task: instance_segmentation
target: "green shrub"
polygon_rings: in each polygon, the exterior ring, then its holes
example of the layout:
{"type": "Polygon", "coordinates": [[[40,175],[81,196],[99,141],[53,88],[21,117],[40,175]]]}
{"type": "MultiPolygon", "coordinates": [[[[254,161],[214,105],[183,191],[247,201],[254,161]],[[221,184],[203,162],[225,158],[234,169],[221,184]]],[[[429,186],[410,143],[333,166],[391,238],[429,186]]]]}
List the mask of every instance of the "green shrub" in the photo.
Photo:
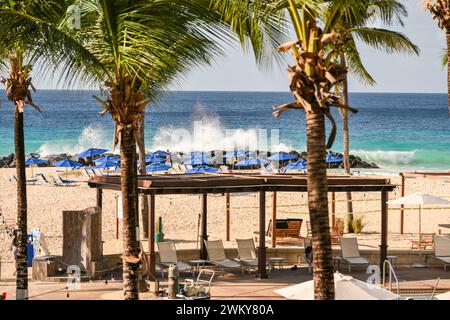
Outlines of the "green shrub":
{"type": "Polygon", "coordinates": [[[360,234],[363,230],[366,225],[367,224],[363,222],[363,216],[359,216],[361,217],[355,217],[352,222],[352,224],[353,232],[356,234],[360,234]]]}

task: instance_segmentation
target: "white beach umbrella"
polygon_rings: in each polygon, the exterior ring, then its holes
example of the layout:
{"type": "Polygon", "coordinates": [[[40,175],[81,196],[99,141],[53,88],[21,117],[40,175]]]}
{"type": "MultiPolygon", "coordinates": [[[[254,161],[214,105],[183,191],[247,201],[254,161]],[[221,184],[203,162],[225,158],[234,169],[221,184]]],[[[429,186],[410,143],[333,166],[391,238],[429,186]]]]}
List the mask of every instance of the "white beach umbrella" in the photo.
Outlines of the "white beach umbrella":
{"type": "MultiPolygon", "coordinates": [[[[398,298],[398,295],[391,292],[378,286],[361,281],[350,276],[345,276],[338,272],[334,273],[335,293],[335,300],[393,300],[398,298]]],[[[296,285],[276,290],[274,292],[289,299],[296,300],[314,300],[314,280],[304,282],[296,285]]]]}
{"type": "Polygon", "coordinates": [[[436,295],[435,298],[439,300],[450,300],[450,291],[448,292],[436,295]]]}
{"type": "MultiPolygon", "coordinates": [[[[419,257],[421,257],[421,241],[420,243],[421,237],[421,207],[424,205],[447,204],[450,204],[450,202],[444,199],[440,198],[427,194],[418,192],[407,196],[393,200],[388,202],[389,204],[404,205],[418,205],[419,211],[419,257]]],[[[420,267],[424,267],[424,264],[419,263],[412,266],[420,267]]]]}

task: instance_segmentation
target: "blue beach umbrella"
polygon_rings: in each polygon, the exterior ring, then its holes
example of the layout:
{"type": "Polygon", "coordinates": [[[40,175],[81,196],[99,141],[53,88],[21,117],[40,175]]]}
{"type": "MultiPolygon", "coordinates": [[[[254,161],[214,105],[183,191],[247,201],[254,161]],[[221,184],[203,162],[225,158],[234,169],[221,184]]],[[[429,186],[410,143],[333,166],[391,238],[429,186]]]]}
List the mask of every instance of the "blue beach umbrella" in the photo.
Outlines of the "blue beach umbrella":
{"type": "Polygon", "coordinates": [[[121,165],[117,162],[115,161],[104,161],[93,167],[91,168],[96,169],[101,169],[116,168],[120,166],[121,165]]]}
{"type": "Polygon", "coordinates": [[[189,160],[188,160],[182,163],[185,165],[202,165],[206,164],[213,163],[213,159],[208,155],[204,152],[191,152],[189,155],[189,160]]]}
{"type": "Polygon", "coordinates": [[[217,172],[220,170],[217,168],[211,167],[203,165],[202,165],[186,171],[187,174],[204,173],[212,173],[217,172]]]}
{"type": "Polygon", "coordinates": [[[306,168],[306,162],[303,160],[298,160],[298,161],[291,163],[285,167],[284,172],[288,171],[289,170],[305,170],[306,168]]]}
{"type": "Polygon", "coordinates": [[[147,166],[146,167],[146,171],[149,172],[153,172],[166,171],[172,168],[170,165],[162,164],[153,163],[147,166]]]}
{"type": "Polygon", "coordinates": [[[43,159],[32,157],[30,157],[26,159],[25,164],[27,166],[33,165],[37,165],[41,164],[48,163],[48,161],[43,159]]]}
{"type": "Polygon", "coordinates": [[[327,155],[326,160],[327,163],[338,163],[343,162],[343,158],[339,157],[336,157],[331,155],[327,155]]]}
{"type": "Polygon", "coordinates": [[[108,151],[107,149],[90,148],[80,153],[76,154],[76,157],[80,158],[84,158],[93,157],[104,153],[108,151]]]}
{"type": "Polygon", "coordinates": [[[149,154],[151,155],[146,156],[145,161],[148,163],[159,163],[164,162],[167,160],[164,158],[153,154],[149,154]]]}
{"type": "Polygon", "coordinates": [[[169,153],[165,151],[160,150],[156,151],[150,154],[156,157],[165,157],[169,156],[169,153]]]}
{"type": "Polygon", "coordinates": [[[270,161],[260,158],[249,158],[239,162],[234,166],[241,167],[258,166],[267,164],[270,161]]]}
{"type": "Polygon", "coordinates": [[[234,158],[243,157],[247,155],[247,152],[243,151],[238,151],[234,150],[236,151],[228,152],[224,155],[224,158],[234,158]]]}
{"type": "Polygon", "coordinates": [[[115,162],[119,163],[120,160],[120,156],[116,156],[106,155],[94,160],[94,163],[111,162],[115,162]]]}
{"type": "Polygon", "coordinates": [[[26,159],[25,164],[26,166],[30,166],[31,168],[31,173],[33,177],[33,166],[36,165],[47,163],[49,161],[38,158],[32,157],[30,157],[26,159]]]}
{"type": "Polygon", "coordinates": [[[298,158],[298,156],[289,154],[289,153],[284,152],[281,152],[277,153],[268,158],[267,159],[271,161],[284,161],[296,159],[298,158]]]}
{"type": "Polygon", "coordinates": [[[52,164],[52,166],[57,167],[65,167],[66,169],[66,179],[67,177],[67,168],[72,168],[81,166],[82,164],[78,162],[70,160],[71,159],[65,159],[61,160],[52,164]]]}

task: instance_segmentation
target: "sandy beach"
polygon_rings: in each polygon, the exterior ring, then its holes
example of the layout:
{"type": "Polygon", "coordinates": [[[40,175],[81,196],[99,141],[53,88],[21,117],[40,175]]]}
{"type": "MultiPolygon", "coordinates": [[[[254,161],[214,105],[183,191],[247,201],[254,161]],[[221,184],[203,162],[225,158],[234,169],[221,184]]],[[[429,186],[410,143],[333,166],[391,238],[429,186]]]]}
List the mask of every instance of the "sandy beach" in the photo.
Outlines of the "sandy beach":
{"type": "MultiPolygon", "coordinates": [[[[28,187],[28,227],[30,231],[38,227],[45,235],[51,254],[62,254],[62,210],[79,210],[95,205],[96,192],[82,182],[78,187],[58,187],[47,185],[32,185],[28,187]]],[[[200,196],[174,195],[176,196],[158,196],[156,202],[156,215],[162,217],[165,238],[176,241],[178,248],[195,248],[196,244],[198,216],[200,212],[200,196]]],[[[256,194],[247,194],[243,195],[231,195],[231,239],[252,237],[254,231],[258,230],[258,198],[256,194]]],[[[362,246],[378,248],[380,237],[380,215],[379,194],[371,193],[354,193],[354,212],[357,217],[362,215],[366,225],[362,233],[358,237],[362,246]]],[[[411,239],[416,239],[418,231],[418,215],[416,209],[407,210],[405,214],[405,234],[399,235],[400,214],[398,208],[391,206],[389,212],[389,248],[409,248],[411,239]]],[[[115,196],[119,193],[111,191],[104,191],[103,226],[104,253],[117,253],[121,251],[123,241],[115,239],[115,196]]],[[[208,208],[208,232],[211,239],[225,239],[225,196],[214,195],[209,197],[208,208]]],[[[278,218],[300,218],[308,220],[305,194],[283,193],[278,195],[278,218]]],[[[450,196],[450,183],[434,180],[408,179],[406,194],[419,191],[446,198],[450,196]]],[[[439,232],[438,224],[450,223],[450,208],[438,209],[442,206],[430,206],[423,210],[422,232],[439,232]]],[[[15,219],[16,211],[16,185],[3,179],[0,183],[0,206],[6,219],[15,219]]],[[[1,239],[1,256],[4,263],[12,262],[12,256],[8,249],[10,239],[1,239]]],[[[345,217],[345,194],[336,194],[337,217],[345,217]]],[[[272,195],[269,193],[267,200],[267,222],[271,219],[272,209],[272,195]]],[[[47,175],[56,174],[55,168],[35,168],[34,173],[41,172],[47,175]]],[[[14,169],[0,169],[0,176],[14,174],[14,169]]],[[[397,189],[389,195],[391,199],[399,197],[401,190],[397,189]]],[[[394,184],[400,184],[400,177],[389,177],[394,184]]],[[[306,226],[303,222],[302,234],[306,236],[306,226]]],[[[448,233],[449,229],[440,229],[444,233],[448,233]]],[[[225,246],[235,246],[232,241],[225,246]]],[[[27,168],[27,174],[31,176],[31,171],[27,168]]]]}

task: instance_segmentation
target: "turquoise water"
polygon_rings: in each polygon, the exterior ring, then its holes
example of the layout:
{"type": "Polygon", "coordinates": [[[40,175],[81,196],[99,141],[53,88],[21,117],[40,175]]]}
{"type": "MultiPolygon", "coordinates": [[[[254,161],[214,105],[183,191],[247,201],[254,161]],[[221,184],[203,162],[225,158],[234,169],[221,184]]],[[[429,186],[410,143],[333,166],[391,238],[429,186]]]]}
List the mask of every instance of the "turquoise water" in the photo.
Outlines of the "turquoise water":
{"type": "MultiPolygon", "coordinates": [[[[305,149],[305,122],[303,113],[294,111],[284,114],[279,120],[271,116],[272,106],[292,101],[290,93],[270,92],[170,92],[159,104],[148,107],[146,117],[146,143],[149,150],[162,148],[174,151],[185,151],[242,148],[266,150],[286,150],[295,149],[301,151],[305,149]]],[[[361,111],[350,118],[351,152],[386,169],[431,169],[450,170],[450,119],[447,109],[447,99],[445,94],[415,94],[353,93],[350,103],[361,111]]],[[[41,91],[34,94],[34,100],[45,112],[41,114],[28,108],[26,112],[26,153],[38,152],[44,155],[66,152],[75,153],[89,147],[99,147],[112,148],[113,123],[109,115],[98,116],[101,106],[91,98],[94,92],[84,91],[41,91]]],[[[2,106],[0,110],[0,156],[13,152],[13,114],[11,105],[1,93],[2,106]]],[[[340,127],[333,151],[342,151],[342,133],[340,127]]],[[[335,115],[340,126],[339,115],[336,110],[335,115]]]]}

